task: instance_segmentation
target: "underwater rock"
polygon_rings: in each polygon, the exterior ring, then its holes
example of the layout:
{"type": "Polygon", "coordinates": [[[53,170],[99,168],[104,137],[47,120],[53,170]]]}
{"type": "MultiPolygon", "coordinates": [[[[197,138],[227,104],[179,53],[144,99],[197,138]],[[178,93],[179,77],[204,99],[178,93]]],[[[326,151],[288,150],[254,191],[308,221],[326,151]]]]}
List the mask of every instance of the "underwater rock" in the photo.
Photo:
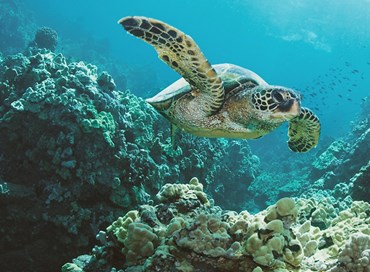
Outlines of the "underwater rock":
{"type": "Polygon", "coordinates": [[[302,271],[348,271],[335,268],[359,269],[354,271],[365,271],[369,264],[368,260],[370,236],[369,223],[370,203],[353,201],[351,208],[338,213],[334,212],[333,218],[325,229],[316,228],[307,216],[307,202],[312,204],[312,200],[284,198],[260,213],[252,215],[246,211],[239,212],[225,211],[214,205],[212,199],[197,198],[197,192],[203,192],[203,185],[194,177],[189,184],[176,184],[182,186],[174,187],[172,183],[164,185],[156,197],[160,203],[131,211],[111,224],[105,231],[101,231],[97,237],[100,244],[95,246],[87,262],[79,262],[77,258],[63,266],[62,271],[82,271],[86,272],[105,271],[252,271],[278,271],[283,272],[302,271]],[[152,210],[154,217],[167,208],[173,216],[170,222],[162,222],[160,218],[153,218],[150,226],[145,221],[145,211],[152,210]],[[191,209],[183,210],[179,208],[182,201],[195,202],[191,209]],[[194,196],[189,197],[187,192],[194,196]]]}
{"type": "MultiPolygon", "coordinates": [[[[6,236],[0,243],[0,261],[6,265],[10,253],[17,255],[17,249],[28,244],[31,253],[50,259],[49,267],[54,267],[58,260],[69,258],[92,245],[91,235],[117,218],[122,209],[129,210],[151,201],[151,197],[166,183],[175,183],[179,180],[187,180],[195,173],[206,182],[205,191],[212,194],[219,187],[224,187],[218,198],[224,207],[240,207],[243,199],[235,188],[246,188],[258,171],[258,160],[251,152],[247,143],[241,144],[235,141],[211,140],[182,135],[177,148],[171,148],[170,129],[166,130],[165,121],[141,99],[126,90],[116,90],[113,78],[105,72],[99,73],[96,66],[82,62],[70,62],[61,54],[57,54],[45,49],[32,48],[27,53],[7,56],[2,60],[0,68],[0,160],[0,176],[7,185],[6,194],[0,194],[1,210],[6,236]],[[40,251],[35,241],[46,243],[54,237],[62,237],[55,242],[55,252],[49,251],[54,256],[49,258],[47,251],[40,251]],[[28,224],[36,232],[24,234],[24,224],[28,224]],[[236,157],[241,159],[240,163],[228,163],[236,157]],[[19,242],[14,247],[14,238],[19,242]],[[231,197],[225,198],[225,193],[231,197]],[[238,184],[241,179],[244,183],[238,184]]],[[[205,193],[192,189],[201,199],[197,202],[183,199],[178,205],[179,210],[190,210],[205,203],[205,193]]],[[[38,267],[43,262],[29,261],[38,258],[24,256],[17,264],[20,271],[25,267],[38,267]]],[[[163,210],[160,215],[165,220],[171,220],[175,215],[162,203],[163,210]]]]}
{"type": "Polygon", "coordinates": [[[349,151],[349,147],[348,146],[345,142],[339,140],[333,142],[313,163],[314,170],[310,172],[313,178],[317,178],[322,176],[325,173],[329,171],[333,171],[335,168],[341,164],[343,154],[349,151]]]}
{"type": "MultiPolygon", "coordinates": [[[[303,198],[312,198],[316,200],[315,204],[320,203],[322,199],[326,198],[330,199],[330,203],[337,211],[349,208],[353,200],[361,201],[369,201],[370,197],[369,174],[370,156],[370,125],[369,121],[370,111],[370,97],[363,99],[362,110],[357,119],[353,123],[353,128],[348,134],[341,138],[329,141],[325,144],[327,148],[318,149],[316,154],[312,152],[299,157],[299,159],[288,154],[284,156],[279,157],[279,152],[274,151],[275,154],[268,150],[262,150],[267,152],[268,156],[260,156],[264,159],[260,167],[261,172],[252,182],[248,188],[245,207],[250,211],[256,212],[268,205],[275,203],[277,199],[288,196],[299,196],[303,198]]],[[[315,224],[324,226],[327,224],[316,217],[317,220],[315,224]]],[[[320,213],[318,209],[315,215],[320,213]]]]}
{"type": "Polygon", "coordinates": [[[33,46],[37,46],[35,47],[47,49],[53,52],[54,52],[58,44],[58,36],[57,32],[53,29],[49,27],[42,27],[37,30],[37,31],[33,40],[30,45],[33,46]]]}
{"type": "Polygon", "coordinates": [[[104,72],[101,73],[97,79],[97,82],[100,87],[105,91],[113,91],[116,87],[116,85],[113,79],[108,73],[104,71],[104,72]]]}
{"type": "Polygon", "coordinates": [[[316,206],[314,214],[323,214],[319,217],[327,219],[322,220],[317,217],[315,222],[321,229],[326,227],[332,216],[324,213],[320,209],[320,202],[329,200],[329,207],[332,206],[337,212],[350,208],[352,201],[365,201],[369,202],[370,194],[369,179],[370,181],[370,154],[368,151],[370,148],[370,140],[369,107],[366,107],[368,99],[364,99],[365,102],[357,120],[354,123],[352,130],[347,136],[335,141],[325,150],[318,156],[313,164],[313,168],[307,178],[312,182],[300,190],[299,195],[303,198],[310,198],[315,199],[314,207],[316,206]]]}
{"type": "Polygon", "coordinates": [[[367,164],[367,165],[362,166],[358,172],[351,178],[349,184],[351,184],[352,185],[350,189],[350,195],[352,195],[354,199],[368,201],[370,194],[370,188],[369,184],[370,178],[370,159],[367,164]]]}

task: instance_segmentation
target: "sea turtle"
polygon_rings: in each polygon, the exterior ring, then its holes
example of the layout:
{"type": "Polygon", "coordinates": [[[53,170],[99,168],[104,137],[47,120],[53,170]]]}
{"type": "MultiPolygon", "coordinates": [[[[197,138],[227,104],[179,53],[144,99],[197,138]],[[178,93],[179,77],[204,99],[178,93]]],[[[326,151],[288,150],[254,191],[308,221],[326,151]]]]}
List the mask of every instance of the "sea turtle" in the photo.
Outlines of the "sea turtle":
{"type": "Polygon", "coordinates": [[[306,152],[317,145],[320,133],[320,123],[318,118],[310,109],[301,107],[301,97],[299,93],[289,88],[269,85],[262,78],[252,71],[233,64],[219,64],[211,66],[193,39],[181,31],[161,21],[151,18],[136,16],[125,17],[118,21],[129,33],[145,41],[153,46],[162,60],[183,77],[178,80],[153,97],[145,100],[150,104],[160,113],[172,123],[173,127],[180,128],[196,136],[250,139],[258,138],[269,133],[286,121],[289,121],[288,145],[291,150],[297,152],[306,152]]]}

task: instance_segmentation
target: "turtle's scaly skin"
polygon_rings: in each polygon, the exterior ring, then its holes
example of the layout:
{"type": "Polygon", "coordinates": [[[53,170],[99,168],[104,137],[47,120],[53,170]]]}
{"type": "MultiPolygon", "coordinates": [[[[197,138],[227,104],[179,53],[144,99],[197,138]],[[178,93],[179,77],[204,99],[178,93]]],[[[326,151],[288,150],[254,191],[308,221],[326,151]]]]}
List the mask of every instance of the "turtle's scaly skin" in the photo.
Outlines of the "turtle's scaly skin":
{"type": "Polygon", "coordinates": [[[203,92],[202,99],[202,104],[203,111],[209,115],[213,113],[219,109],[223,103],[224,99],[224,90],[221,80],[216,73],[192,38],[184,33],[173,27],[157,20],[144,17],[126,17],[119,21],[129,33],[142,39],[152,45],[157,51],[159,58],[185,78],[190,84],[203,92]]]}
{"type": "Polygon", "coordinates": [[[284,121],[290,121],[288,147],[295,152],[305,152],[317,145],[320,132],[320,124],[318,118],[308,109],[300,107],[300,95],[293,90],[283,87],[269,85],[261,78],[253,72],[241,67],[231,64],[222,64],[211,66],[192,38],[179,30],[158,20],[138,16],[122,18],[119,22],[129,33],[142,39],[152,45],[156,50],[160,58],[183,77],[152,98],[147,100],[153,106],[174,125],[197,136],[210,137],[241,138],[245,139],[258,138],[270,132],[280,126],[284,121]]]}
{"type": "Polygon", "coordinates": [[[302,107],[301,110],[300,115],[289,122],[289,127],[288,134],[289,138],[288,145],[291,150],[295,152],[305,152],[309,151],[312,147],[317,145],[319,139],[320,133],[320,123],[318,118],[311,110],[302,107]]]}

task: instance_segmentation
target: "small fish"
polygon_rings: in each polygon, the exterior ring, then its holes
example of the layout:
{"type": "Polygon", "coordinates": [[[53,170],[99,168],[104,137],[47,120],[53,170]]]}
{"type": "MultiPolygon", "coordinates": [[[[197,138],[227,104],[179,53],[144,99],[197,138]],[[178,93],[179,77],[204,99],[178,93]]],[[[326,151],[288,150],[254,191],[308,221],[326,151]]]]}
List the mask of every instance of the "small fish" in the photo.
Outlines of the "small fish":
{"type": "Polygon", "coordinates": [[[339,94],[338,93],[338,97],[343,98],[343,96],[339,94]]]}
{"type": "Polygon", "coordinates": [[[348,101],[352,101],[352,99],[351,98],[347,98],[348,101]]]}
{"type": "Polygon", "coordinates": [[[356,74],[360,72],[356,69],[355,69],[350,72],[354,74],[356,74]]]}

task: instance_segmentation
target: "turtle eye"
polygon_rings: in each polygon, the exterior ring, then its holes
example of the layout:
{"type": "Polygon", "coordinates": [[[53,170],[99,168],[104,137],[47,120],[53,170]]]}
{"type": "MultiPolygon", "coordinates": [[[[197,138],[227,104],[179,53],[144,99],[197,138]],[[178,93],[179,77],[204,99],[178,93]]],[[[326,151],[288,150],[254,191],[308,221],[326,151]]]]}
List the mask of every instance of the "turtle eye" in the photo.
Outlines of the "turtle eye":
{"type": "Polygon", "coordinates": [[[284,101],[284,97],[283,96],[279,91],[276,91],[272,93],[272,96],[275,101],[279,103],[283,102],[284,101]]]}

